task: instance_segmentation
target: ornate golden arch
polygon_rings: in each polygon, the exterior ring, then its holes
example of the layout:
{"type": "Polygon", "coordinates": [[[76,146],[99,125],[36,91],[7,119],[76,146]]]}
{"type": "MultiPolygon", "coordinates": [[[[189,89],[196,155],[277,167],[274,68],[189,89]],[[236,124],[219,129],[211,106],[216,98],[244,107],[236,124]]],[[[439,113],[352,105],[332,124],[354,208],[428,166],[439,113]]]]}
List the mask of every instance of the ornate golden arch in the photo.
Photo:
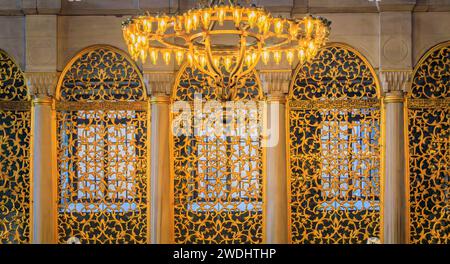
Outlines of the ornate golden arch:
{"type": "Polygon", "coordinates": [[[0,244],[5,243],[30,243],[31,239],[31,167],[31,120],[32,114],[30,110],[31,104],[24,78],[23,73],[19,67],[11,57],[4,51],[0,49],[0,244]]]}
{"type": "MultiPolygon", "coordinates": [[[[85,56],[94,53],[99,50],[103,50],[108,51],[115,57],[111,59],[113,59],[124,67],[126,67],[125,70],[131,70],[134,79],[140,83],[139,87],[142,89],[142,96],[138,96],[135,98],[130,98],[134,101],[143,101],[147,100],[147,91],[145,88],[144,82],[142,74],[140,70],[135,63],[127,53],[113,46],[107,45],[93,45],[79,51],[67,64],[61,74],[57,84],[56,95],[56,101],[69,101],[62,98],[61,91],[64,81],[64,80],[77,62],[80,62],[80,66],[83,66],[83,63],[79,61],[85,56]]],[[[112,100],[105,97],[103,101],[130,101],[126,98],[112,100]]],[[[85,62],[84,66],[88,66],[85,62]]]]}
{"type": "Polygon", "coordinates": [[[450,162],[450,41],[446,41],[431,48],[424,54],[415,67],[410,91],[407,95],[405,125],[407,130],[406,143],[408,156],[406,165],[409,184],[409,242],[414,243],[450,243],[450,170],[449,166],[450,162]]]}
{"type": "Polygon", "coordinates": [[[145,86],[140,71],[126,53],[116,48],[106,45],[95,45],[82,50],[66,66],[58,82],[56,97],[56,106],[58,177],[58,242],[63,243],[72,236],[78,237],[82,243],[148,243],[150,239],[150,218],[149,214],[150,184],[150,117],[145,86]]]}
{"type": "MultiPolygon", "coordinates": [[[[171,173],[173,190],[173,238],[175,243],[260,243],[264,242],[263,185],[264,173],[263,162],[264,151],[261,144],[261,138],[230,136],[209,138],[205,135],[171,135],[171,157],[172,169],[171,173]],[[235,147],[239,145],[240,151],[236,151],[235,147]]],[[[203,95],[203,102],[219,99],[202,75],[185,64],[178,73],[172,92],[172,100],[174,104],[181,100],[187,102],[192,108],[194,99],[193,92],[199,90],[203,95]]],[[[246,101],[259,100],[263,98],[262,88],[256,72],[241,81],[237,101],[246,101]]],[[[181,114],[171,112],[171,119],[181,118],[181,114]]],[[[202,113],[193,113],[193,117],[198,117],[202,113]]],[[[220,102],[223,107],[226,102],[220,102]]]]}
{"type": "MultiPolygon", "coordinates": [[[[313,62],[317,60],[321,55],[323,51],[331,48],[341,49],[353,54],[361,61],[361,63],[365,65],[370,74],[373,78],[374,84],[376,88],[376,96],[379,100],[381,97],[381,90],[378,78],[376,73],[374,69],[371,64],[365,56],[357,50],[351,46],[347,44],[338,42],[332,42],[324,46],[316,57],[316,58],[313,62]]],[[[288,99],[293,100],[295,99],[294,93],[295,77],[299,75],[304,67],[308,67],[306,66],[310,64],[303,65],[299,65],[297,66],[290,84],[289,94],[288,99]]]]}
{"type": "Polygon", "coordinates": [[[287,119],[287,139],[289,207],[289,238],[292,243],[365,243],[368,238],[381,236],[381,217],[382,213],[381,193],[382,167],[381,144],[382,137],[380,87],[375,71],[364,57],[354,49],[342,43],[331,43],[321,49],[315,59],[304,65],[298,66],[292,80],[286,109],[287,119]]]}

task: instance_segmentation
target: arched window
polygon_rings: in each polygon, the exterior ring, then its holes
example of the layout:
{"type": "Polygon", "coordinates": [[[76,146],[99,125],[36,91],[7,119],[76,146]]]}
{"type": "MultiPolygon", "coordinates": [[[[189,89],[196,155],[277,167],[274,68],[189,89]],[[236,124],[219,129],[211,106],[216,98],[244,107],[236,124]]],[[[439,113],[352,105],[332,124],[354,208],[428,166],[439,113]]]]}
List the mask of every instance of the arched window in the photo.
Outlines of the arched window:
{"type": "Polygon", "coordinates": [[[450,237],[450,112],[450,41],[436,46],[426,53],[416,66],[413,76],[412,87],[407,99],[407,119],[409,155],[408,165],[410,189],[409,193],[410,243],[450,243],[450,237]]]}
{"type": "Polygon", "coordinates": [[[93,46],[82,51],[70,61],[62,73],[57,88],[57,134],[58,194],[58,241],[63,244],[71,237],[77,237],[84,243],[145,243],[149,241],[149,143],[149,117],[145,87],[139,70],[123,51],[108,46],[93,46]]]}
{"type": "Polygon", "coordinates": [[[313,61],[298,68],[291,84],[288,109],[288,136],[290,196],[289,212],[290,220],[290,240],[294,243],[365,243],[369,237],[378,237],[380,233],[380,113],[379,87],[374,70],[360,54],[351,48],[341,44],[331,44],[321,50],[313,61]]]}
{"type": "Polygon", "coordinates": [[[30,108],[31,104],[27,93],[27,89],[25,85],[23,73],[17,65],[4,51],[0,50],[0,244],[5,243],[30,243],[30,173],[31,169],[30,165],[31,157],[31,113],[30,108]]]}
{"type": "Polygon", "coordinates": [[[192,113],[184,115],[174,110],[172,118],[175,121],[185,120],[188,125],[179,129],[185,131],[176,131],[172,139],[174,196],[174,239],[176,243],[263,243],[263,151],[259,134],[254,121],[261,120],[260,111],[256,110],[258,100],[262,99],[262,90],[255,72],[242,79],[238,86],[237,96],[231,101],[219,101],[217,90],[208,84],[207,77],[196,70],[185,65],[180,71],[173,92],[174,107],[183,102],[192,113]],[[247,131],[238,131],[236,127],[238,118],[246,127],[247,131]],[[223,124],[223,133],[215,133],[210,131],[223,124]],[[213,123],[206,122],[213,119],[213,123]]]}

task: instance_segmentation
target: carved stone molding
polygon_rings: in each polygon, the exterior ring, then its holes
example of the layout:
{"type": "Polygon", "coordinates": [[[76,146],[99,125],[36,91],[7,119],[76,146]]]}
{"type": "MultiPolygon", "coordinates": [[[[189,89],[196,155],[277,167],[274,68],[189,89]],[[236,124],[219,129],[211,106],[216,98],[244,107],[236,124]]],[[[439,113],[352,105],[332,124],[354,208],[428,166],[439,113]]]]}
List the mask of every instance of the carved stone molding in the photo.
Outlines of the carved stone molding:
{"type": "Polygon", "coordinates": [[[55,95],[57,80],[58,82],[59,72],[25,72],[25,79],[29,90],[29,94],[33,97],[52,97],[55,95]]]}
{"type": "Polygon", "coordinates": [[[144,80],[146,84],[148,93],[152,95],[170,95],[174,82],[175,77],[175,73],[173,72],[144,72],[144,80]]]}
{"type": "Polygon", "coordinates": [[[289,89],[289,85],[291,80],[292,74],[292,70],[274,70],[270,71],[260,71],[260,77],[264,92],[270,96],[282,96],[288,93],[289,89]]]}
{"type": "Polygon", "coordinates": [[[412,73],[411,70],[394,70],[390,71],[380,71],[380,80],[383,92],[386,94],[386,93],[390,93],[394,92],[397,93],[401,92],[405,93],[409,87],[410,86],[411,78],[412,73]]]}

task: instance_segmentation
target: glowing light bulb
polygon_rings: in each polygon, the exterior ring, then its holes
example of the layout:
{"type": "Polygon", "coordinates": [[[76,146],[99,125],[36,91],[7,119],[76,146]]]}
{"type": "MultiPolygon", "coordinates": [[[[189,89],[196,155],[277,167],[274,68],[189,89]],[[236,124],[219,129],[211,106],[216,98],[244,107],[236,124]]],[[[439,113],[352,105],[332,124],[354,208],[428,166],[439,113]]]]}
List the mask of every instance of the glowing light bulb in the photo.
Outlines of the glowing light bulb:
{"type": "Polygon", "coordinates": [[[147,33],[151,33],[152,29],[152,23],[150,19],[144,19],[143,22],[143,30],[147,33]]]}
{"type": "Polygon", "coordinates": [[[251,27],[253,28],[255,26],[257,18],[256,12],[252,10],[248,15],[248,22],[250,26],[251,27]]]}
{"type": "Polygon", "coordinates": [[[150,57],[153,64],[155,65],[157,64],[158,56],[158,51],[154,49],[153,49],[151,50],[150,51],[150,57]]]}
{"type": "Polygon", "coordinates": [[[186,17],[185,20],[185,28],[187,33],[191,33],[190,32],[192,28],[192,21],[190,17],[186,17]]]}
{"type": "Polygon", "coordinates": [[[165,18],[159,18],[158,26],[158,30],[160,34],[164,34],[165,30],[166,32],[167,26],[167,22],[165,18]]]}
{"type": "Polygon", "coordinates": [[[291,65],[292,65],[294,58],[294,54],[292,50],[288,50],[286,53],[286,58],[290,66],[291,65]]]}
{"type": "Polygon", "coordinates": [[[184,55],[183,51],[179,50],[176,53],[176,60],[178,65],[181,65],[182,61],[183,61],[184,55]]]}
{"type": "Polygon", "coordinates": [[[290,26],[289,30],[289,34],[290,34],[292,38],[296,38],[298,34],[298,25],[294,23],[291,23],[290,26]]]}
{"type": "Polygon", "coordinates": [[[266,26],[267,20],[267,16],[263,15],[259,17],[258,21],[257,25],[258,23],[258,28],[260,33],[263,33],[264,27],[266,26]]]}
{"type": "Polygon", "coordinates": [[[135,34],[131,33],[130,36],[130,41],[131,43],[135,43],[136,42],[136,38],[135,34]]]}
{"type": "Polygon", "coordinates": [[[140,52],[140,58],[142,62],[143,63],[144,63],[147,57],[147,53],[146,50],[142,49],[140,52]]]}
{"type": "Polygon", "coordinates": [[[275,51],[273,54],[274,60],[277,65],[281,62],[281,58],[282,56],[281,51],[275,51]]]}
{"type": "Polygon", "coordinates": [[[224,8],[220,8],[218,11],[218,15],[217,13],[219,23],[222,27],[224,22],[225,16],[225,10],[224,8]]]}
{"type": "Polygon", "coordinates": [[[171,52],[167,50],[168,51],[164,51],[163,55],[163,59],[166,65],[168,65],[170,62],[171,56],[171,52]]]}
{"type": "Polygon", "coordinates": [[[198,15],[197,13],[193,13],[192,17],[192,21],[193,29],[196,30],[199,24],[199,20],[198,15]]]}
{"type": "Polygon", "coordinates": [[[204,11],[201,17],[201,20],[204,28],[209,28],[210,23],[211,19],[211,15],[209,11],[204,11]]]}
{"type": "Polygon", "coordinates": [[[194,59],[192,54],[190,53],[188,53],[187,58],[187,59],[189,66],[192,66],[193,65],[193,61],[194,59]]]}
{"type": "Polygon", "coordinates": [[[240,23],[242,19],[242,12],[241,8],[235,8],[233,13],[233,17],[235,25],[235,26],[239,26],[240,23]]]}
{"type": "Polygon", "coordinates": [[[270,53],[267,51],[263,51],[261,55],[262,62],[266,65],[267,65],[270,59],[270,53]]]}
{"type": "Polygon", "coordinates": [[[308,55],[312,57],[313,55],[314,57],[316,47],[315,46],[313,42],[310,42],[308,46],[308,55]]]}
{"type": "Polygon", "coordinates": [[[311,34],[313,26],[311,19],[312,18],[307,18],[305,24],[306,22],[306,34],[308,38],[311,34]]]}
{"type": "Polygon", "coordinates": [[[281,20],[282,19],[277,19],[274,25],[274,30],[276,34],[281,34],[283,30],[283,24],[281,20]]]}
{"type": "Polygon", "coordinates": [[[300,64],[303,64],[305,61],[305,53],[304,49],[300,49],[298,52],[298,56],[300,64]]]}

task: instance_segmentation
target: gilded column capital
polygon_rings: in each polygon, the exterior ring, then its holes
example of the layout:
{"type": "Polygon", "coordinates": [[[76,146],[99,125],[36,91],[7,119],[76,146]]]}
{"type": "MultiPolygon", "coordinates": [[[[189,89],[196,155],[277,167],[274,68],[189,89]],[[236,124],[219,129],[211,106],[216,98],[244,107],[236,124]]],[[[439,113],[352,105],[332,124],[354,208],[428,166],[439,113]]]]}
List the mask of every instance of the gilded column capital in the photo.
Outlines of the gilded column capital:
{"type": "Polygon", "coordinates": [[[269,103],[274,102],[283,104],[286,103],[286,95],[284,94],[268,94],[267,96],[267,100],[265,100],[269,103]]]}
{"type": "Polygon", "coordinates": [[[56,85],[58,80],[59,74],[58,72],[25,72],[25,78],[30,95],[34,98],[41,98],[37,101],[47,100],[44,98],[49,98],[54,96],[56,89],[56,85]]]}
{"type": "Polygon", "coordinates": [[[152,104],[169,104],[170,102],[170,97],[167,95],[163,95],[159,94],[161,95],[155,95],[151,97],[150,102],[152,104]]]}
{"type": "Polygon", "coordinates": [[[403,70],[383,70],[379,73],[382,90],[384,94],[395,92],[396,94],[405,93],[409,87],[411,82],[412,71],[408,69],[403,70]]]}
{"type": "Polygon", "coordinates": [[[270,97],[277,98],[284,98],[284,95],[288,93],[290,83],[292,74],[292,70],[288,69],[284,70],[276,70],[260,71],[259,75],[261,80],[264,92],[270,97]]]}
{"type": "Polygon", "coordinates": [[[170,95],[174,82],[175,77],[175,73],[173,72],[144,72],[143,76],[147,87],[148,93],[155,96],[162,95],[170,95]]]}

